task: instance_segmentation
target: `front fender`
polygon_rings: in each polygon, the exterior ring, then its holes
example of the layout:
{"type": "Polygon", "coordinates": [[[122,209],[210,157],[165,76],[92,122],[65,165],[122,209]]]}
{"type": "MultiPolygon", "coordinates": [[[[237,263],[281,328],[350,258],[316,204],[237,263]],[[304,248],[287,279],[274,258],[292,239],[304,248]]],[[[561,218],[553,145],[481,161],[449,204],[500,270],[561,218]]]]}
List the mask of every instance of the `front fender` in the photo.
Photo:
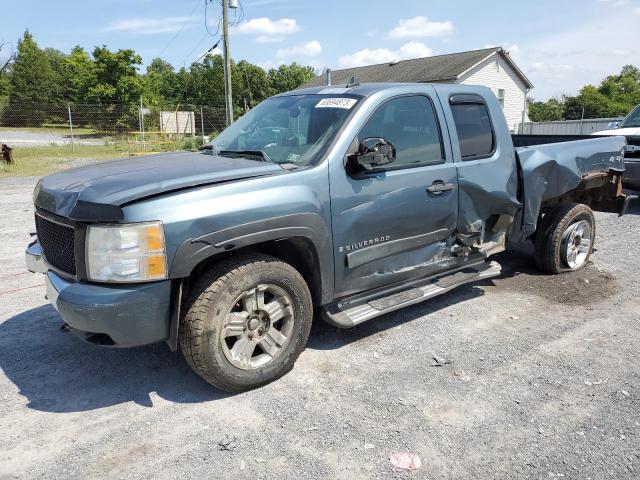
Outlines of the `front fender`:
{"type": "Polygon", "coordinates": [[[310,168],[279,175],[248,179],[176,192],[134,203],[124,208],[126,222],[157,220],[164,223],[169,274],[173,280],[190,276],[196,266],[207,259],[223,253],[269,242],[291,238],[304,239],[309,248],[313,248],[319,276],[322,281],[321,293],[323,301],[330,301],[333,294],[333,257],[328,177],[326,163],[310,168]]]}
{"type": "Polygon", "coordinates": [[[330,297],[333,282],[332,272],[328,267],[332,265],[330,237],[327,233],[325,222],[321,216],[311,213],[296,213],[252,222],[238,225],[187,240],[179,246],[174,256],[170,271],[171,278],[180,278],[189,276],[195,267],[203,261],[223,252],[236,250],[270,241],[299,237],[309,240],[314,247],[322,282],[322,295],[323,299],[330,297]]]}

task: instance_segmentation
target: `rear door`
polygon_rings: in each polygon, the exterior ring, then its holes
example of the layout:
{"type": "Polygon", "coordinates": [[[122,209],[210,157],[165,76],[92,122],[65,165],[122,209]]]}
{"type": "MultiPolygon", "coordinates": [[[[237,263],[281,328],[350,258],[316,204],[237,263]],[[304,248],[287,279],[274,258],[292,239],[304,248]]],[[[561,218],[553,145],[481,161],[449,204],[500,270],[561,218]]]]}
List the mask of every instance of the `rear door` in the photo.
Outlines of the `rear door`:
{"type": "Polygon", "coordinates": [[[419,94],[400,95],[382,102],[370,115],[360,130],[353,144],[357,145],[364,138],[383,137],[396,147],[396,161],[359,179],[349,175],[343,164],[334,163],[331,168],[332,225],[335,254],[335,282],[336,296],[343,296],[442,270],[450,257],[450,240],[457,224],[458,204],[457,174],[445,128],[444,113],[436,98],[432,87],[421,85],[419,94]]]}
{"type": "Polygon", "coordinates": [[[509,130],[501,106],[489,89],[482,87],[465,88],[457,85],[442,85],[437,88],[441,103],[445,106],[445,114],[450,130],[454,156],[458,169],[459,191],[459,213],[457,231],[476,246],[484,249],[488,253],[500,250],[504,247],[506,238],[505,231],[521,207],[518,197],[518,169],[514,150],[509,130]]]}

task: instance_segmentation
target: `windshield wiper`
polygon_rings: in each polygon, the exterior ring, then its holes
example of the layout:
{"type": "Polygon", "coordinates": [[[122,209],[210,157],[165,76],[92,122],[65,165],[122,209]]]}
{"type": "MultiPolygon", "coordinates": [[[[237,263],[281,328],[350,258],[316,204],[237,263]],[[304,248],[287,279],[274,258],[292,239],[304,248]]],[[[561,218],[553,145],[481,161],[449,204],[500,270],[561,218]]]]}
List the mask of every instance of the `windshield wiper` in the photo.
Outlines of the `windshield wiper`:
{"type": "Polygon", "coordinates": [[[212,155],[216,155],[218,153],[217,149],[214,145],[210,144],[206,144],[204,145],[199,147],[198,150],[202,152],[206,152],[212,155]]]}
{"type": "Polygon", "coordinates": [[[239,158],[243,157],[248,158],[257,158],[263,161],[271,163],[277,163],[272,160],[264,151],[260,150],[222,150],[217,152],[218,155],[233,158],[239,158]]]}

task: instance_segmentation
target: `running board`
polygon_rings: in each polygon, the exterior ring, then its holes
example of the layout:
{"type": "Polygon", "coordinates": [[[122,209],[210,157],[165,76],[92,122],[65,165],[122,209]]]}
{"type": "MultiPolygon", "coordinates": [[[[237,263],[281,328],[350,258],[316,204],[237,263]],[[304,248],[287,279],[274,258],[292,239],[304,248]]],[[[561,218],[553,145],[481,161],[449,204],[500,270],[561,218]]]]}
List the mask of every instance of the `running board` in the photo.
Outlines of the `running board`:
{"type": "Polygon", "coordinates": [[[342,328],[350,328],[379,316],[429,299],[445,293],[464,284],[498,276],[501,272],[501,267],[496,261],[462,269],[456,272],[429,278],[422,284],[415,285],[409,288],[380,296],[350,303],[348,300],[326,306],[322,312],[325,319],[330,323],[342,328]]]}

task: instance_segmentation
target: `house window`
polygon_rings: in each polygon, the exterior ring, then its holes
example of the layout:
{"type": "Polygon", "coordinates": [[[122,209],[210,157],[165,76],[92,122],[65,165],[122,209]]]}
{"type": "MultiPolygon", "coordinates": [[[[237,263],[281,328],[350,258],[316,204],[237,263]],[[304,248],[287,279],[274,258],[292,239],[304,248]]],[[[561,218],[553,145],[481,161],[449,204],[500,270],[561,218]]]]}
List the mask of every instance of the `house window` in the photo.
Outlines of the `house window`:
{"type": "Polygon", "coordinates": [[[503,109],[504,109],[505,101],[505,90],[503,89],[498,89],[497,97],[500,104],[503,109]]]}

